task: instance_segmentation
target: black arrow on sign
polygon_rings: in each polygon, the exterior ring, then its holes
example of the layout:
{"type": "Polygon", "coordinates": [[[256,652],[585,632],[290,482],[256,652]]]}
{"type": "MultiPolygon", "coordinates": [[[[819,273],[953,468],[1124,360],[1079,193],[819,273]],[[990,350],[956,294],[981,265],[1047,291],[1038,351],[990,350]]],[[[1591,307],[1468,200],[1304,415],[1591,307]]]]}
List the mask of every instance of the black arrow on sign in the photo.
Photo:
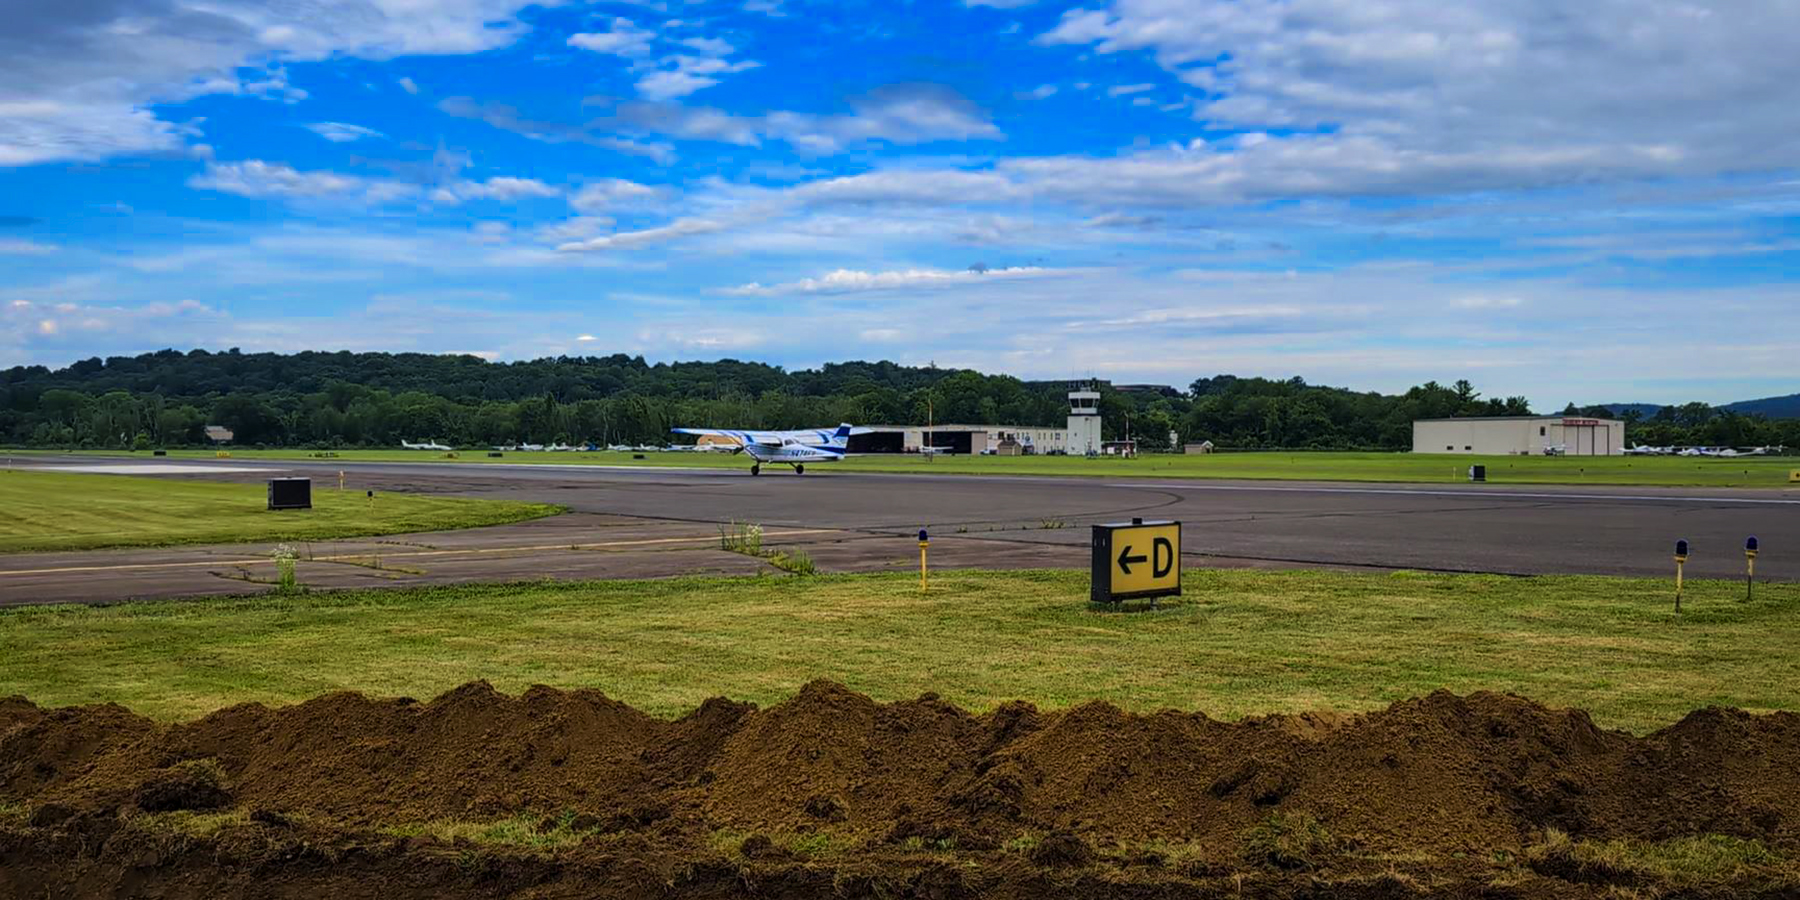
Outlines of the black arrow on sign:
{"type": "Polygon", "coordinates": [[[1130,563],[1141,563],[1149,560],[1148,556],[1142,555],[1130,556],[1131,545],[1128,545],[1122,549],[1117,561],[1122,572],[1127,575],[1131,574],[1130,563]]]}

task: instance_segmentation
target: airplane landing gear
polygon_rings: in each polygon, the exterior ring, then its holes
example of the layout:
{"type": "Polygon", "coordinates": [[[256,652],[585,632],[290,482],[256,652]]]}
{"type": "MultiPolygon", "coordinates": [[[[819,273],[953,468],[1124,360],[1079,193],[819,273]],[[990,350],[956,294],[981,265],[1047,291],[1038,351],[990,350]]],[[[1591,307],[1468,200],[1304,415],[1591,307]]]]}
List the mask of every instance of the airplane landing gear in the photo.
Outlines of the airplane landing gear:
{"type": "Polygon", "coordinates": [[[760,463],[752,465],[751,472],[753,476],[760,475],[760,463]]]}
{"type": "Polygon", "coordinates": [[[796,464],[794,468],[795,468],[796,474],[804,474],[804,466],[801,464],[796,464]]]}

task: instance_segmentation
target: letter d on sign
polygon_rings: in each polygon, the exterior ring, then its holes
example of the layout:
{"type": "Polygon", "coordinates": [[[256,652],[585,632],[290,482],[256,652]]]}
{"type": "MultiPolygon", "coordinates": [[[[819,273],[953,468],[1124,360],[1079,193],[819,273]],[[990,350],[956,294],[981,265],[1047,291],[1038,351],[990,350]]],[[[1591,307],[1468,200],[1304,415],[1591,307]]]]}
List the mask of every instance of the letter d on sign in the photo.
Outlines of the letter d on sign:
{"type": "Polygon", "coordinates": [[[1153,543],[1153,577],[1160,579],[1168,576],[1173,568],[1175,556],[1172,542],[1167,537],[1156,537],[1153,543]]]}

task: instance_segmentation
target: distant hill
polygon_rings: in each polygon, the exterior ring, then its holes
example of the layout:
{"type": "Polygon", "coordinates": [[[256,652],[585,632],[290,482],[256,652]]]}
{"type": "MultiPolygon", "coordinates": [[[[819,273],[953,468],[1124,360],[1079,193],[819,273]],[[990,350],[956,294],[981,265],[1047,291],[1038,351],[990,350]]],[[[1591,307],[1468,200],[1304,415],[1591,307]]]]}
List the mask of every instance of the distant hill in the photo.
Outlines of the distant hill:
{"type": "MultiPolygon", "coordinates": [[[[1800,418],[1800,393],[1782,396],[1734,402],[1717,408],[1748,415],[1760,415],[1770,419],[1800,418]]],[[[1655,415],[1664,405],[1647,403],[1614,403],[1602,405],[1616,415],[1622,415],[1635,410],[1641,418],[1647,419],[1655,415]]]]}
{"type": "Polygon", "coordinates": [[[1663,406],[1657,404],[1641,403],[1614,403],[1601,405],[1616,416],[1622,416],[1629,412],[1636,411],[1641,418],[1648,418],[1655,415],[1663,406]]]}
{"type": "Polygon", "coordinates": [[[1800,418],[1800,393],[1740,402],[1727,405],[1725,409],[1745,414],[1759,414],[1771,419],[1782,418],[1800,418]]]}

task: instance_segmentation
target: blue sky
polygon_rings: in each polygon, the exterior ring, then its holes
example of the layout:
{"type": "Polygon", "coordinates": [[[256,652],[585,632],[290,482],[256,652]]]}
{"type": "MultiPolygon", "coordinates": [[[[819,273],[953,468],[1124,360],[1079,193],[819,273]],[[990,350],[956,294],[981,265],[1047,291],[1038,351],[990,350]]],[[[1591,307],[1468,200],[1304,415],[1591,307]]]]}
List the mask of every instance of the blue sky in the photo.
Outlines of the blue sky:
{"type": "Polygon", "coordinates": [[[1281,376],[1382,391],[1468,376],[1490,395],[1526,394],[1535,402],[1733,400],[1800,390],[1800,53],[1800,1],[1723,6],[1666,0],[1445,4],[1423,0],[1041,0],[522,2],[498,0],[26,0],[0,38],[0,366],[184,347],[472,352],[496,359],[631,352],[659,360],[741,357],[798,367],[857,357],[964,366],[1037,378],[1089,377],[1177,383],[1220,372],[1281,376]]]}

